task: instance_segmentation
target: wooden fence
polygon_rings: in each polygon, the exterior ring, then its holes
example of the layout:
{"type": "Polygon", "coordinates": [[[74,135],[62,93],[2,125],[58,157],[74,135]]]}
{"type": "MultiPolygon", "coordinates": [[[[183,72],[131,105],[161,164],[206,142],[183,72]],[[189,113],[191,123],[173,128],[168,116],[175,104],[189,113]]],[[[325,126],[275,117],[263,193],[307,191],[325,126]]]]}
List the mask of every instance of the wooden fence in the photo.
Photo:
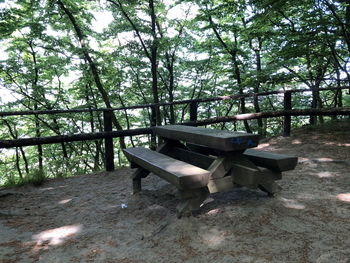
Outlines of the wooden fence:
{"type": "MultiPolygon", "coordinates": [[[[151,108],[153,112],[157,112],[156,108],[173,105],[185,104],[189,105],[190,121],[179,123],[183,125],[199,126],[217,123],[228,122],[239,120],[247,120],[277,117],[284,117],[283,136],[289,136],[291,129],[291,116],[318,116],[325,115],[329,116],[334,115],[350,115],[350,107],[335,108],[309,109],[292,109],[292,94],[304,92],[313,92],[309,89],[297,89],[299,90],[276,91],[259,93],[241,94],[237,94],[229,96],[224,96],[198,99],[177,101],[170,103],[147,104],[115,108],[83,109],[59,110],[18,111],[16,112],[0,112],[0,117],[50,114],[73,113],[96,112],[103,112],[104,132],[72,134],[68,135],[61,135],[45,137],[25,138],[10,140],[0,140],[0,148],[9,148],[27,146],[33,146],[45,144],[61,143],[68,142],[104,139],[105,149],[105,155],[106,171],[114,171],[114,159],[113,138],[139,135],[152,134],[152,127],[115,131],[113,131],[112,119],[113,111],[147,108],[151,108]],[[282,93],[284,97],[283,101],[284,109],[280,111],[250,113],[242,114],[198,120],[198,107],[199,103],[219,101],[222,100],[235,100],[250,97],[260,97],[274,95],[282,93]]],[[[350,89],[347,85],[346,87],[328,88],[317,89],[317,91],[324,91],[350,89]]]]}

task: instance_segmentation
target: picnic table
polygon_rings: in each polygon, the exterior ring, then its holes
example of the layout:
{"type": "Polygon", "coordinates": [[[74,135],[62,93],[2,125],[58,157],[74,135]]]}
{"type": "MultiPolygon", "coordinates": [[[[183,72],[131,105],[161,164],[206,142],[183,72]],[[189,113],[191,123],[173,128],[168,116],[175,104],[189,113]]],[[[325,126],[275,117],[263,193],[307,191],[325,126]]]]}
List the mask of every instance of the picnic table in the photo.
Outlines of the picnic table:
{"type": "Polygon", "coordinates": [[[178,216],[180,217],[199,208],[211,193],[220,192],[243,186],[254,189],[258,188],[272,196],[281,189],[274,181],[282,179],[282,172],[294,169],[297,163],[297,157],[250,149],[257,146],[259,142],[259,135],[253,134],[179,125],[166,125],[153,128],[154,133],[165,142],[154,151],[142,147],[128,148],[123,151],[133,167],[138,168],[132,176],[134,193],[141,191],[141,179],[146,177],[151,172],[176,186],[180,193],[181,201],[177,207],[178,216]]]}

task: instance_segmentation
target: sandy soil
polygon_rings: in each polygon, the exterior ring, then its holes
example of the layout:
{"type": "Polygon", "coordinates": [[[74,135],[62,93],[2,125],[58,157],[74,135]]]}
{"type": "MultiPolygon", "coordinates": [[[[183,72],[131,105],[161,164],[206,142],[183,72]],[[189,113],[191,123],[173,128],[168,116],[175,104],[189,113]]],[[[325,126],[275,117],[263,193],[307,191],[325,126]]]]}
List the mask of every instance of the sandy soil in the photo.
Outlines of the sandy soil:
{"type": "Polygon", "coordinates": [[[275,198],[269,198],[261,191],[242,188],[223,193],[211,195],[211,200],[190,218],[176,219],[175,208],[179,200],[175,188],[153,175],[143,181],[143,192],[135,196],[131,195],[131,170],[126,168],[112,173],[102,173],[71,178],[50,180],[40,187],[27,186],[0,190],[0,263],[25,262],[115,262],[125,263],[148,262],[152,263],[163,262],[284,262],[350,262],[350,146],[349,121],[323,128],[303,129],[296,132],[289,138],[277,137],[261,143],[260,148],[267,150],[299,156],[299,163],[295,170],[286,172],[279,184],[283,189],[275,198]]]}

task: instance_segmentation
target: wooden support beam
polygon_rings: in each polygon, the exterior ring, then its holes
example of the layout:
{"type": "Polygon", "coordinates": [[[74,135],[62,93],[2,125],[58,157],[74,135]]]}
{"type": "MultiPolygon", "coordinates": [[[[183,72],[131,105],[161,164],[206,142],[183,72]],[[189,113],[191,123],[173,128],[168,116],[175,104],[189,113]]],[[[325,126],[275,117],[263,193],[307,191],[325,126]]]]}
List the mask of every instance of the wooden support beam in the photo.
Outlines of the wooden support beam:
{"type": "Polygon", "coordinates": [[[195,101],[194,101],[189,104],[190,114],[190,121],[197,121],[198,109],[198,103],[195,101]]]}
{"type": "MultiPolygon", "coordinates": [[[[105,141],[105,163],[106,171],[114,171],[114,155],[113,138],[105,138],[104,143],[105,141]]],[[[111,111],[107,111],[107,110],[103,112],[104,122],[104,130],[105,132],[109,132],[112,131],[112,118],[113,112],[111,111]]]]}
{"type": "Polygon", "coordinates": [[[217,178],[221,178],[225,176],[231,168],[232,167],[233,159],[229,156],[226,157],[220,156],[216,158],[215,159],[211,164],[208,169],[211,173],[211,179],[217,178]]]}
{"type": "Polygon", "coordinates": [[[260,172],[259,169],[252,168],[244,165],[238,164],[233,164],[230,174],[233,176],[234,182],[235,183],[242,186],[248,186],[246,187],[256,188],[258,183],[258,180],[260,172]]]}
{"type": "Polygon", "coordinates": [[[208,187],[210,193],[213,193],[227,191],[232,189],[236,186],[234,184],[234,180],[233,176],[224,176],[226,177],[218,178],[217,178],[209,180],[208,187]]]}
{"type": "MultiPolygon", "coordinates": [[[[285,117],[284,115],[284,125],[283,136],[290,136],[291,128],[291,117],[290,115],[286,115],[285,117]]],[[[292,109],[291,92],[289,91],[285,93],[284,94],[284,110],[287,111],[291,110],[292,109]]]]}

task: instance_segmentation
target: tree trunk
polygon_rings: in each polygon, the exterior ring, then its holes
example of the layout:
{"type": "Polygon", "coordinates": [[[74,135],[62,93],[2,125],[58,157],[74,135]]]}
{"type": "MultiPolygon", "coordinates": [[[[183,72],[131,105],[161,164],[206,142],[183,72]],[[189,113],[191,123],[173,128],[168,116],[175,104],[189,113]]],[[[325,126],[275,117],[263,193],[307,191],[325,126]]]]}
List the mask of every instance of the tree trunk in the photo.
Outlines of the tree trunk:
{"type": "MultiPolygon", "coordinates": [[[[256,70],[257,80],[256,84],[254,88],[254,93],[259,93],[260,83],[260,75],[262,71],[261,62],[261,57],[260,53],[261,47],[261,41],[259,38],[259,48],[254,50],[256,57],[256,70]]],[[[265,135],[266,131],[264,129],[263,122],[262,118],[257,120],[258,124],[258,133],[262,135],[265,135]]],[[[255,111],[256,112],[261,112],[258,99],[258,96],[254,96],[253,100],[255,111]]]]}
{"type": "MultiPolygon", "coordinates": [[[[41,96],[38,85],[39,75],[39,71],[37,63],[36,54],[31,41],[28,43],[31,50],[31,54],[33,59],[34,69],[34,78],[32,81],[32,87],[33,95],[32,97],[36,99],[34,102],[34,111],[38,111],[38,106],[37,99],[41,96]]],[[[37,145],[38,159],[38,163],[40,172],[44,171],[43,170],[43,150],[41,145],[37,145]]],[[[41,137],[40,126],[38,115],[34,115],[35,123],[35,132],[37,138],[41,137]]]]}
{"type": "MultiPolygon", "coordinates": [[[[240,70],[237,58],[237,45],[238,47],[236,32],[234,36],[235,40],[235,44],[234,48],[230,48],[222,38],[219,33],[213,20],[211,16],[209,14],[209,21],[214,32],[218,40],[226,51],[231,57],[232,62],[233,66],[234,78],[236,79],[240,94],[244,94],[243,90],[242,85],[240,70]]],[[[246,112],[245,103],[245,98],[243,97],[241,99],[240,97],[240,102],[241,112],[244,114],[246,112]]],[[[244,125],[247,132],[250,133],[252,132],[247,121],[248,120],[244,120],[244,125]]]]}
{"type": "MultiPolygon", "coordinates": [[[[239,88],[239,92],[240,94],[244,94],[244,92],[242,86],[241,76],[239,67],[238,62],[236,56],[236,52],[231,53],[233,61],[235,75],[239,88]]],[[[244,114],[246,113],[245,100],[244,96],[240,98],[241,113],[244,114]]],[[[245,129],[248,133],[252,133],[247,120],[245,120],[243,121],[245,129]]]]}
{"type": "MultiPolygon", "coordinates": [[[[43,171],[43,150],[41,145],[38,145],[37,148],[38,156],[39,170],[42,171],[43,171]]],[[[35,133],[37,138],[41,138],[40,125],[37,115],[35,115],[35,133]]],[[[35,105],[34,109],[37,108],[37,105],[35,105]]]]}
{"type": "Polygon", "coordinates": [[[20,179],[23,179],[23,177],[20,165],[20,159],[18,149],[18,147],[15,148],[16,156],[16,165],[17,169],[20,179]]]}
{"type": "Polygon", "coordinates": [[[26,157],[25,153],[23,149],[23,147],[19,147],[20,149],[20,153],[21,151],[22,156],[25,166],[26,175],[28,176],[29,174],[29,170],[28,161],[26,157]]]}
{"type": "MultiPolygon", "coordinates": [[[[152,85],[153,102],[157,104],[159,103],[158,84],[158,75],[157,77],[158,69],[157,53],[158,45],[158,41],[156,33],[156,16],[154,6],[154,2],[153,0],[149,0],[149,4],[151,20],[152,39],[152,43],[150,48],[151,50],[151,59],[150,57],[151,63],[152,85]]],[[[156,125],[160,126],[161,124],[161,117],[159,107],[155,107],[155,111],[156,125]]]]}

